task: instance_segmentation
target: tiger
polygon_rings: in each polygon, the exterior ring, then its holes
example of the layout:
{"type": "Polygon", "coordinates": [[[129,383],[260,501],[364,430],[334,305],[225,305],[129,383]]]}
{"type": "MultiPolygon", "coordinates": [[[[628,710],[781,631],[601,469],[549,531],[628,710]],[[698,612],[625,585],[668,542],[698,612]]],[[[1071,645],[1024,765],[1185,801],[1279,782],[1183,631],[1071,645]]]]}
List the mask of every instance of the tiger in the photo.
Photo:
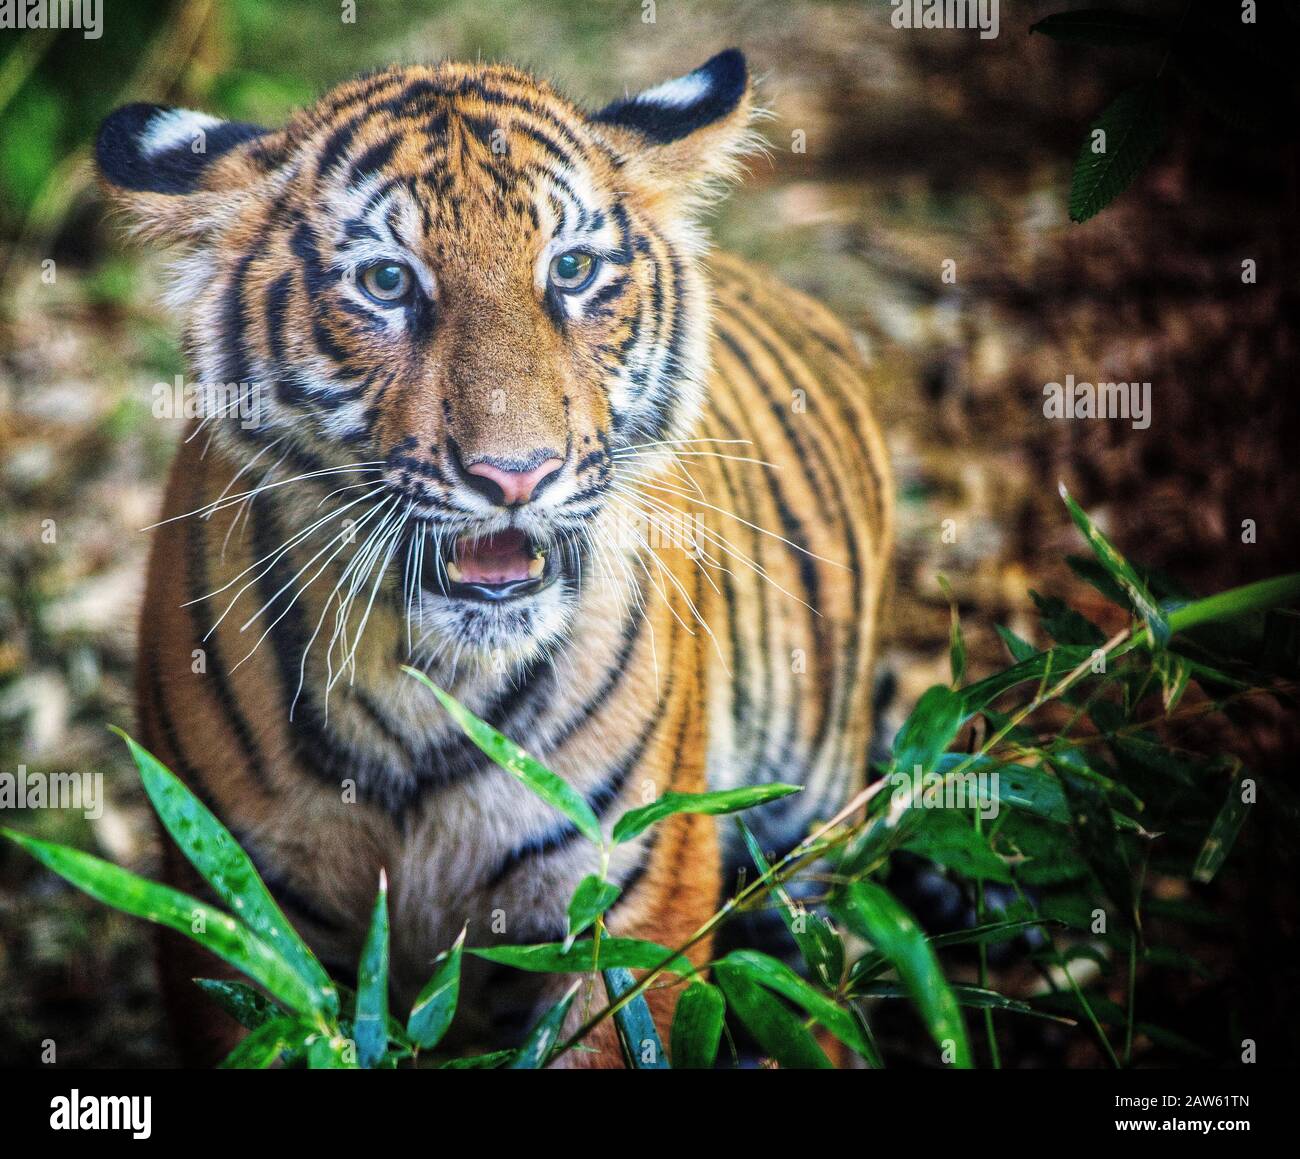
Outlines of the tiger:
{"type": "MultiPolygon", "coordinates": [[[[412,666],[569,783],[605,825],[660,796],[785,781],[804,790],[746,814],[757,841],[774,853],[791,848],[865,782],[872,725],[871,678],[893,538],[891,470],[855,340],[825,307],[709,244],[705,216],[764,145],[748,64],[730,48],[690,72],[591,111],[529,72],[501,63],[396,65],[344,82],[275,130],[182,108],[133,103],[106,117],[94,145],[100,187],[129,229],[170,254],[166,290],[200,407],[180,441],[152,542],[138,635],[137,726],[141,740],[228,826],[291,921],[335,979],[354,978],[382,870],[389,884],[392,1000],[408,1005],[464,926],[470,946],[563,941],[574,887],[600,867],[598,850],[564,816],[487,758],[403,666],[412,666]]],[[[604,872],[621,893],[606,915],[607,933],[679,947],[708,922],[745,860],[731,825],[701,813],[678,813],[610,852],[604,872]]],[[[515,1045],[569,981],[467,957],[448,1050],[515,1045]]],[[[185,1062],[211,1061],[233,1044],[240,1029],[192,986],[214,963],[191,943],[164,931],[160,962],[165,1003],[185,1062]]],[[[607,1018],[563,1065],[617,1068],[623,1061],[607,1018]]],[[[188,862],[169,845],[163,874],[177,888],[203,888],[188,862]]],[[[655,1023],[670,1025],[679,985],[648,990],[655,1023]]],[[[714,942],[700,937],[689,957],[705,968],[714,942]]]]}

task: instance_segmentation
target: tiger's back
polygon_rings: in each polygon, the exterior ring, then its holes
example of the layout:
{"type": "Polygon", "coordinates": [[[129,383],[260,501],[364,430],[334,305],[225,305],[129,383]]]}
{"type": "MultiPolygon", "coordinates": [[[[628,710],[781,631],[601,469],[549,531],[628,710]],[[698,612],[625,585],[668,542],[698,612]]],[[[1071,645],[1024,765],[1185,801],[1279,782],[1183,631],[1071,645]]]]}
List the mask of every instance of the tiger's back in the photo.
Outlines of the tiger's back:
{"type": "Polygon", "coordinates": [[[785,851],[806,834],[811,822],[828,819],[864,781],[871,728],[871,680],[876,626],[892,548],[893,493],[886,449],[873,417],[860,360],[844,327],[819,305],[739,260],[719,253],[710,262],[717,304],[714,322],[714,377],[702,430],[749,463],[703,455],[697,477],[710,499],[701,516],[755,565],[733,567],[719,577],[720,652],[731,674],[716,680],[709,778],[718,787],[785,779],[805,786],[805,793],[757,812],[748,821],[770,851],[785,851]]]}

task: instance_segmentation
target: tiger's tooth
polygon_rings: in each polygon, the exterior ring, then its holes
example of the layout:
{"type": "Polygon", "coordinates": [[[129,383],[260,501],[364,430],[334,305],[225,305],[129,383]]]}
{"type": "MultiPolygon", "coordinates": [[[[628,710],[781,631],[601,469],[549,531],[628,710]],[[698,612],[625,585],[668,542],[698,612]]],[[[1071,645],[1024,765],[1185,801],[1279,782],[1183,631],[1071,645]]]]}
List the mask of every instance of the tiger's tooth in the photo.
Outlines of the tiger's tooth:
{"type": "Polygon", "coordinates": [[[535,579],[540,577],[545,567],[545,555],[539,555],[532,558],[529,563],[528,572],[529,578],[535,579]]]}
{"type": "Polygon", "coordinates": [[[449,579],[454,583],[459,583],[463,582],[463,573],[454,561],[450,560],[445,562],[446,573],[449,579]]]}

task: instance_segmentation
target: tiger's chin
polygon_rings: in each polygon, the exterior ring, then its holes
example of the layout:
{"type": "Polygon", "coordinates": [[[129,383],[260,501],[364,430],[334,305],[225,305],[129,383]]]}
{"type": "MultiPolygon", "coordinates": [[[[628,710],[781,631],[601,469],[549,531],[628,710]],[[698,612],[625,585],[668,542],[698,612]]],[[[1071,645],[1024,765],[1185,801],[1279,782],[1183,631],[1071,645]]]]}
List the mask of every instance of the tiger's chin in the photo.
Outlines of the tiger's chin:
{"type": "Polygon", "coordinates": [[[490,603],[421,590],[419,597],[420,609],[415,613],[420,636],[413,640],[413,658],[418,664],[442,662],[468,664],[504,673],[521,664],[528,663],[564,640],[576,610],[561,585],[557,584],[536,593],[518,597],[506,603],[490,603]],[[420,628],[417,617],[423,613],[424,627],[420,628]]]}
{"type": "Polygon", "coordinates": [[[559,552],[533,559],[531,567],[520,574],[484,575],[450,561],[450,566],[423,569],[407,606],[412,625],[412,658],[417,664],[470,666],[503,674],[520,665],[532,662],[566,638],[576,612],[577,576],[559,552]]]}

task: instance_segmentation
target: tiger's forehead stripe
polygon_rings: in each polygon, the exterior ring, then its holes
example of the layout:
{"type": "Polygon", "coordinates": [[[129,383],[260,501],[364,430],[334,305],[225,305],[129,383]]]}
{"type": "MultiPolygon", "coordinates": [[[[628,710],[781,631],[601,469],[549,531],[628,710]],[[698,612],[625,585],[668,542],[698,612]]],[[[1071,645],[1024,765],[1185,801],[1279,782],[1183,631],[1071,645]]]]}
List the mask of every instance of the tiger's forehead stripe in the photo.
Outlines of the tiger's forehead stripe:
{"type": "Polygon", "coordinates": [[[324,176],[347,155],[355,138],[370,126],[389,138],[371,142],[372,155],[353,159],[360,169],[382,161],[402,136],[423,140],[432,148],[444,144],[450,115],[489,145],[491,132],[499,127],[524,137],[554,164],[568,169],[576,165],[587,168],[595,161],[616,171],[623,163],[607,145],[588,134],[575,131],[579,110],[549,89],[507,68],[488,68],[479,75],[452,71],[411,69],[378,74],[354,86],[346,86],[326,105],[310,111],[288,130],[291,139],[320,139],[316,173],[324,176]]]}
{"type": "Polygon", "coordinates": [[[441,219],[449,214],[453,228],[461,228],[464,196],[489,197],[497,209],[527,218],[535,233],[543,233],[543,209],[547,233],[597,235],[614,213],[619,237],[598,243],[616,250],[617,259],[626,261],[630,252],[627,217],[617,194],[602,191],[600,178],[617,173],[608,151],[580,138],[555,120],[561,110],[545,110],[533,100],[484,102],[482,85],[432,87],[420,80],[384,100],[380,109],[366,104],[327,134],[315,166],[318,180],[345,204],[344,235],[357,238],[365,235],[374,204],[405,188],[427,234],[434,233],[441,219]],[[556,127],[577,149],[569,151],[547,128],[556,127]],[[418,109],[418,115],[392,117],[392,109],[418,109]],[[358,209],[356,193],[363,190],[367,200],[358,209]]]}

